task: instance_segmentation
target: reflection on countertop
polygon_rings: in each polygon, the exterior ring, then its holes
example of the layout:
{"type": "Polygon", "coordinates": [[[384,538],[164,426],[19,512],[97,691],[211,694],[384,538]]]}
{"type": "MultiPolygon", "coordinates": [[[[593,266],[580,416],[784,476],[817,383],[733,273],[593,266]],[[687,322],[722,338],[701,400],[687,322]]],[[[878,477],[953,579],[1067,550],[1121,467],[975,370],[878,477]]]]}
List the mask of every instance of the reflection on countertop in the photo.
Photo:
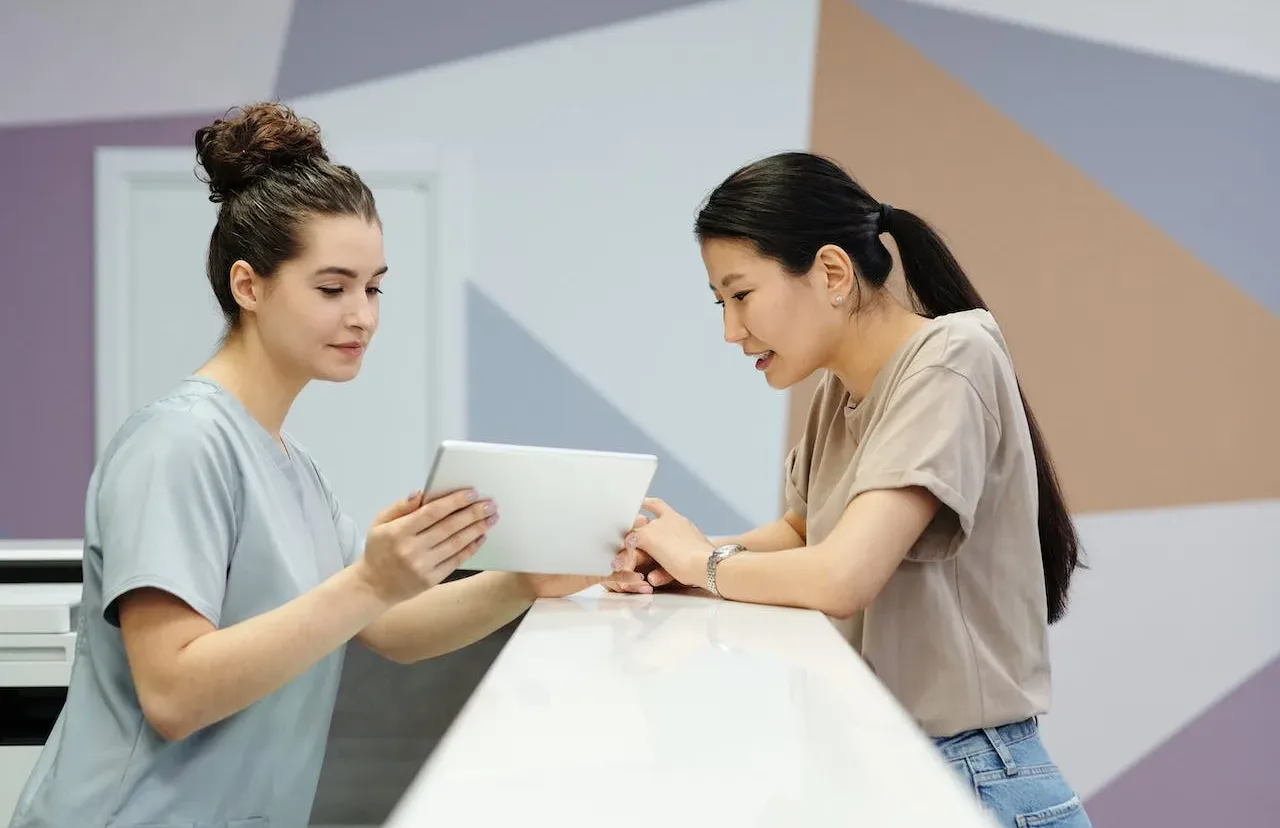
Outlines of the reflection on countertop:
{"type": "Polygon", "coordinates": [[[715,600],[702,594],[612,595],[596,588],[568,599],[540,601],[532,608],[386,823],[394,828],[424,824],[515,824],[515,820],[554,818],[558,825],[709,825],[806,826],[863,824],[881,826],[945,825],[962,828],[991,825],[930,744],[825,617],[815,612],[715,600]]]}

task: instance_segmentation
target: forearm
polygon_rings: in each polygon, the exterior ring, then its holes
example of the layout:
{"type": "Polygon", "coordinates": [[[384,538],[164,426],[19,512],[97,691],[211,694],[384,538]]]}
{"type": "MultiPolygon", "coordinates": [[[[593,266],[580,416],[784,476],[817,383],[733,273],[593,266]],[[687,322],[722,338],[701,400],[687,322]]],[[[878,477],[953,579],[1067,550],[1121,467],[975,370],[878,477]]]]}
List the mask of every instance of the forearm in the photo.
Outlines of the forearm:
{"type": "Polygon", "coordinates": [[[829,556],[820,547],[797,547],[768,553],[748,551],[729,557],[719,564],[716,575],[717,589],[724,598],[737,601],[812,609],[837,617],[845,617],[860,609],[861,599],[844,585],[850,582],[844,573],[833,571],[829,556]]]}
{"type": "Polygon", "coordinates": [[[737,536],[713,539],[717,545],[735,543],[755,552],[773,552],[801,547],[806,541],[787,519],[780,519],[766,525],[756,528],[737,536]]]}
{"type": "Polygon", "coordinates": [[[360,636],[361,640],[387,658],[403,663],[409,663],[441,655],[459,649],[483,638],[510,622],[531,606],[534,596],[525,578],[515,573],[484,572],[467,578],[443,584],[393,608],[375,622],[360,636]]]}
{"type": "Polygon", "coordinates": [[[153,696],[159,707],[157,718],[169,738],[181,738],[244,709],[301,675],[387,610],[387,606],[356,572],[349,567],[301,596],[273,610],[241,622],[199,636],[180,649],[165,682],[153,696]]]}
{"type": "Polygon", "coordinates": [[[842,619],[870,606],[937,513],[941,503],[929,492],[916,486],[900,489],[873,490],[856,496],[833,529],[820,543],[769,554],[746,552],[725,559],[717,569],[717,586],[722,595],[731,600],[811,608],[842,619]]]}

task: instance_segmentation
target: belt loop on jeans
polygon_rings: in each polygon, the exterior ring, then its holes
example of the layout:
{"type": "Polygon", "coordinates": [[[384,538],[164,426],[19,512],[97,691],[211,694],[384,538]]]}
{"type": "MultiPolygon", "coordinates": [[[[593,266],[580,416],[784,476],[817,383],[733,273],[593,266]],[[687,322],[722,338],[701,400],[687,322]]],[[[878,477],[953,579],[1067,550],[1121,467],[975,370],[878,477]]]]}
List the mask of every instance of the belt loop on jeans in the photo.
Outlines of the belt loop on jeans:
{"type": "Polygon", "coordinates": [[[986,727],[983,731],[1002,763],[1006,776],[1015,776],[1019,772],[1007,744],[996,728],[986,727]]]}

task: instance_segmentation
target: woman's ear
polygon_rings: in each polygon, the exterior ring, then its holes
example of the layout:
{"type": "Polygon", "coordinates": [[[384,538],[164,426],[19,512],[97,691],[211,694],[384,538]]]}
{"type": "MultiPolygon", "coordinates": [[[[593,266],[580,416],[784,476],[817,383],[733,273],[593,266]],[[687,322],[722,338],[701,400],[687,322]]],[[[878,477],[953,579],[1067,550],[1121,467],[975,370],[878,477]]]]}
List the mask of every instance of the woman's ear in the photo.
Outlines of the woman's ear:
{"type": "Polygon", "coordinates": [[[839,245],[829,244],[820,248],[815,258],[814,275],[823,287],[828,299],[833,306],[852,306],[858,288],[856,271],[848,254],[839,245]]]}
{"type": "Polygon", "coordinates": [[[232,264],[229,276],[230,292],[242,310],[251,312],[255,311],[262,298],[261,293],[261,281],[252,267],[245,260],[238,260],[232,264]]]}

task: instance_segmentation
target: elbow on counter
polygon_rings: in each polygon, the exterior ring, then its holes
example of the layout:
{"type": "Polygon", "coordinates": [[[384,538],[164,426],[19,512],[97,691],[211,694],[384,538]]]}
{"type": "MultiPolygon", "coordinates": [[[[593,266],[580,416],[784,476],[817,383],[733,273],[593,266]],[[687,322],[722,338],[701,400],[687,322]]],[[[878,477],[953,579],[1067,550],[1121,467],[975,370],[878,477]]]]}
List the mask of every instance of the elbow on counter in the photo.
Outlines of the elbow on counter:
{"type": "Polygon", "coordinates": [[[862,604],[846,600],[831,603],[823,607],[818,608],[829,617],[842,621],[847,620],[865,608],[862,604]]]}
{"type": "Polygon", "coordinates": [[[874,596],[847,578],[832,573],[825,581],[827,586],[823,589],[819,600],[814,607],[830,617],[840,620],[846,620],[870,606],[874,596]]]}

